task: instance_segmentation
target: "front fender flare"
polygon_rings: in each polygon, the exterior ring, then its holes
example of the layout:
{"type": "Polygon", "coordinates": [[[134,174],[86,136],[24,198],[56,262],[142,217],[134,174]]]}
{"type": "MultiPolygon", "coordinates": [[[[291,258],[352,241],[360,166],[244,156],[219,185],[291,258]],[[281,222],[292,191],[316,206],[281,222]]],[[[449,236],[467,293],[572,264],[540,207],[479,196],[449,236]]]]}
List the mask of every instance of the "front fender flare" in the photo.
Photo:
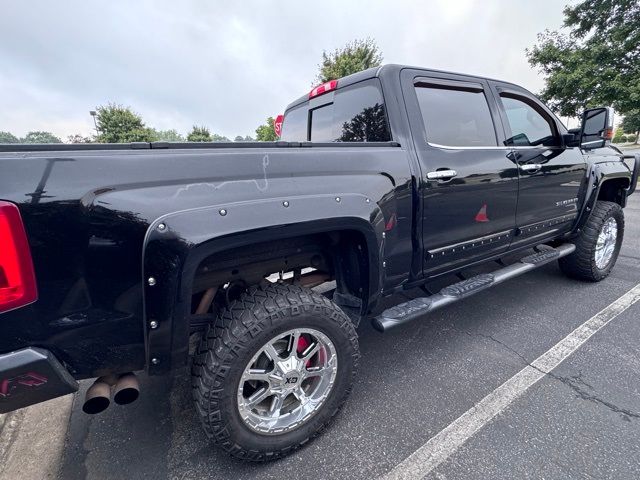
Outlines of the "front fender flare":
{"type": "Polygon", "coordinates": [[[630,182],[632,175],[624,163],[618,160],[607,162],[595,163],[588,169],[585,187],[584,199],[572,231],[573,235],[579,233],[587,221],[594,206],[598,198],[602,185],[609,180],[622,178],[630,182]]]}

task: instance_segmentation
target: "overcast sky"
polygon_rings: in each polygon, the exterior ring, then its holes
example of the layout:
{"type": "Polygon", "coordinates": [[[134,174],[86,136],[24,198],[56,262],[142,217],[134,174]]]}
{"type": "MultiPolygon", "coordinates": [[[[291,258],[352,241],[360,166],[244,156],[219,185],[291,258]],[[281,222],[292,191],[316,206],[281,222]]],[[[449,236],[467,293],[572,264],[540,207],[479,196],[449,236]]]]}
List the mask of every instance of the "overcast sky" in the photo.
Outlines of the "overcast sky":
{"type": "Polygon", "coordinates": [[[356,38],[374,37],[387,63],[401,63],[489,76],[518,83],[537,93],[543,85],[541,77],[526,62],[525,49],[535,44],[537,32],[561,27],[563,0],[433,0],[353,1],[347,0],[297,1],[106,1],[2,0],[0,23],[0,129],[22,137],[30,130],[48,130],[63,138],[76,133],[90,135],[94,126],[88,110],[111,101],[132,107],[151,126],[185,133],[195,124],[208,126],[211,131],[232,138],[238,135],[255,135],[255,128],[268,117],[282,112],[287,103],[311,89],[323,50],[332,50],[356,38]]]}

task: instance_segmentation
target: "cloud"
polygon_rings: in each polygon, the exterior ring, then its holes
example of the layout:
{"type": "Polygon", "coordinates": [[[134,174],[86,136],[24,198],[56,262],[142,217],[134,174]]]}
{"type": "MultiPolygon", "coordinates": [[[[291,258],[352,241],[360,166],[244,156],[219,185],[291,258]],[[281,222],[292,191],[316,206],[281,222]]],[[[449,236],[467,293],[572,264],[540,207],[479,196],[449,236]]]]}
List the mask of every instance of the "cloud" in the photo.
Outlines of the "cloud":
{"type": "Polygon", "coordinates": [[[250,134],[268,116],[281,113],[287,104],[311,88],[323,50],[332,50],[355,38],[373,37],[378,42],[387,63],[400,63],[479,74],[513,81],[535,91],[542,87],[541,77],[527,65],[523,49],[534,44],[537,32],[562,25],[562,7],[556,0],[527,1],[421,0],[373,1],[324,1],[316,4],[291,0],[227,2],[183,1],[105,1],[99,2],[34,0],[27,2],[6,2],[0,21],[0,127],[21,136],[31,130],[49,130],[62,137],[75,133],[90,134],[94,126],[88,110],[111,101],[130,106],[151,126],[187,132],[193,124],[207,125],[215,132],[231,137],[250,134]]]}

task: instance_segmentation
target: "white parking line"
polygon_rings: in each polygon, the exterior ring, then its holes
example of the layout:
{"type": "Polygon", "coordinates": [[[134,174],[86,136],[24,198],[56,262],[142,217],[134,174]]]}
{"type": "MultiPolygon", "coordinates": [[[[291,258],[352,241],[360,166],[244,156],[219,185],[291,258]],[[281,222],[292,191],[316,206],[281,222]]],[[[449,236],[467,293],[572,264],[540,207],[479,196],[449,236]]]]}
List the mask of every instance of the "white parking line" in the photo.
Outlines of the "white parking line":
{"type": "Polygon", "coordinates": [[[640,299],[640,283],[628,292],[578,327],[563,339],[484,398],[432,438],[383,477],[385,480],[408,479],[414,480],[422,479],[458,450],[465,442],[528,390],[532,386],[566,359],[598,331],[640,299]]]}

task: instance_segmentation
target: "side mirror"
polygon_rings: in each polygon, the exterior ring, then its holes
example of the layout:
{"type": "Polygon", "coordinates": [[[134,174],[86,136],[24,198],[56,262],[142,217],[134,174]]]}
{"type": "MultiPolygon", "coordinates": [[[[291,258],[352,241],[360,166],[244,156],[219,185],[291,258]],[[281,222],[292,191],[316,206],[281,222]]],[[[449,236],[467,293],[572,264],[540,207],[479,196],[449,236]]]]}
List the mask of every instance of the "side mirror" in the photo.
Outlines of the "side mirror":
{"type": "Polygon", "coordinates": [[[598,108],[588,109],[583,112],[580,133],[580,146],[584,149],[592,149],[601,148],[610,144],[613,134],[613,109],[609,107],[600,107],[598,108]]]}
{"type": "Polygon", "coordinates": [[[567,133],[562,135],[563,139],[563,142],[566,147],[580,147],[581,131],[581,127],[577,127],[572,129],[569,129],[567,133]]]}

